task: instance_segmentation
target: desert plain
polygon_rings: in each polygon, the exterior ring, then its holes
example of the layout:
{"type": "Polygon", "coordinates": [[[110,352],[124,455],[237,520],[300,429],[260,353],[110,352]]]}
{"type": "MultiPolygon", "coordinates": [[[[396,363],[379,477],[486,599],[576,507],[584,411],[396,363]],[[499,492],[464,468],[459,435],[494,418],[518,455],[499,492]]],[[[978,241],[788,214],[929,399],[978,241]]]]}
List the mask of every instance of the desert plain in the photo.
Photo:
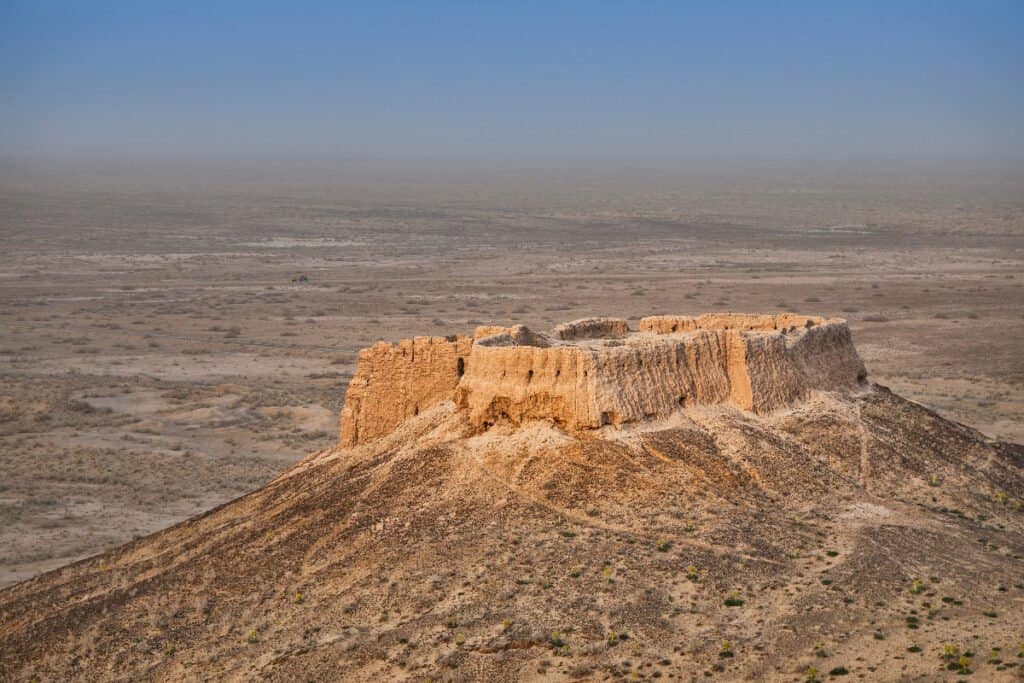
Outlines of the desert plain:
{"type": "Polygon", "coordinates": [[[0,679],[55,680],[707,680],[1018,680],[1021,666],[1021,471],[1024,194],[1020,176],[989,169],[734,168],[720,173],[497,171],[470,173],[264,169],[230,173],[6,168],[0,198],[0,373],[0,679]],[[562,414],[555,390],[578,370],[595,399],[633,408],[562,414]],[[425,367],[416,349],[440,349],[424,363],[450,374],[440,395],[403,367],[425,367]],[[580,342],[598,365],[550,365],[578,357],[564,329],[604,331],[580,342]],[[705,312],[771,314],[710,317],[725,330],[675,331],[705,312]],[[729,400],[723,402],[714,359],[727,363],[729,400]],[[360,354],[367,346],[417,336],[422,341],[360,354]],[[762,331],[729,330],[737,320],[768,324],[762,331]],[[620,320],[554,327],[592,315],[620,320]],[[678,395],[686,376],[706,378],[678,395]]]}
{"type": "Polygon", "coordinates": [[[307,454],[337,442],[339,410],[360,349],[382,339],[470,332],[478,325],[523,323],[537,329],[584,316],[694,315],[711,311],[793,312],[846,318],[871,380],[1001,441],[1024,442],[1024,181],[1020,174],[998,169],[784,169],[757,167],[712,173],[511,171],[483,173],[363,172],[148,175],[144,173],[4,169],[0,194],[0,587],[9,585],[173,524],[260,487],[307,454]]]}

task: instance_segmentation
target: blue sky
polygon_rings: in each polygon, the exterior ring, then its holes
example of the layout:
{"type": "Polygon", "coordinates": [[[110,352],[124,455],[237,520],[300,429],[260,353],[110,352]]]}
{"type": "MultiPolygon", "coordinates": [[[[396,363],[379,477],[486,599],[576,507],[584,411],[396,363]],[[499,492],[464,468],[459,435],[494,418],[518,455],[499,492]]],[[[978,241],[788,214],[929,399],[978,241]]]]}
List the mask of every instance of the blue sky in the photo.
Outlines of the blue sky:
{"type": "Polygon", "coordinates": [[[1024,149],[1024,2],[635,2],[406,2],[28,2],[0,0],[0,155],[47,159],[256,159],[507,160],[530,161],[758,159],[1022,159],[1024,149]]]}

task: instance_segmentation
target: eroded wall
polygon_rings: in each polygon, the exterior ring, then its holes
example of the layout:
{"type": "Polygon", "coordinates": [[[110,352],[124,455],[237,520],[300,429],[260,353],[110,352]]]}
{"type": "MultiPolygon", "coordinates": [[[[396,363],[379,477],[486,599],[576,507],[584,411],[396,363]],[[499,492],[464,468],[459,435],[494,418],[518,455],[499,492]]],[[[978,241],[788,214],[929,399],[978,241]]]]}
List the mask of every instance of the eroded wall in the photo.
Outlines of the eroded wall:
{"type": "Polygon", "coordinates": [[[724,314],[698,317],[660,316],[641,320],[641,333],[630,335],[623,321],[602,318],[576,322],[575,329],[560,328],[566,336],[578,335],[579,343],[553,340],[520,327],[480,328],[474,338],[418,338],[393,345],[381,343],[363,351],[341,415],[341,445],[353,445],[387,434],[409,417],[442,400],[453,400],[474,427],[483,428],[500,421],[552,420],[567,429],[578,430],[666,417],[686,406],[731,403],[744,410],[762,414],[804,400],[812,390],[847,391],[857,387],[866,374],[845,321],[785,314],[774,316],[724,314]]]}
{"type": "Polygon", "coordinates": [[[627,321],[615,318],[596,317],[580,319],[556,326],[552,331],[553,335],[560,340],[574,340],[604,338],[623,336],[629,333],[627,321]]]}
{"type": "Polygon", "coordinates": [[[675,316],[669,315],[644,317],[639,324],[640,331],[661,334],[702,330],[730,330],[761,331],[784,330],[792,328],[811,327],[825,323],[830,321],[820,317],[785,313],[776,315],[723,313],[695,316],[675,316]]]}
{"type": "Polygon", "coordinates": [[[340,417],[340,445],[348,446],[374,439],[391,432],[403,421],[438,402],[451,399],[469,361],[472,338],[458,337],[419,337],[394,344],[381,342],[360,351],[356,373],[351,380],[340,417]]]}

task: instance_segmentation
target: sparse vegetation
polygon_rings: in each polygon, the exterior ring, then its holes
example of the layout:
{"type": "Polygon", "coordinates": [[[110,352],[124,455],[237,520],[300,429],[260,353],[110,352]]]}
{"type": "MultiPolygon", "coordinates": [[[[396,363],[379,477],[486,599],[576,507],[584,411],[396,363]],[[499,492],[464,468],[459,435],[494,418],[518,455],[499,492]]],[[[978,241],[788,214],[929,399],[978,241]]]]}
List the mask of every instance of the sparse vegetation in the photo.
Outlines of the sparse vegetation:
{"type": "Polygon", "coordinates": [[[551,646],[552,650],[561,655],[567,655],[569,652],[569,645],[563,638],[562,633],[555,631],[551,633],[549,640],[549,645],[551,646]]]}
{"type": "Polygon", "coordinates": [[[730,607],[738,607],[744,605],[745,601],[740,597],[738,591],[733,591],[724,601],[725,606],[730,607]]]}

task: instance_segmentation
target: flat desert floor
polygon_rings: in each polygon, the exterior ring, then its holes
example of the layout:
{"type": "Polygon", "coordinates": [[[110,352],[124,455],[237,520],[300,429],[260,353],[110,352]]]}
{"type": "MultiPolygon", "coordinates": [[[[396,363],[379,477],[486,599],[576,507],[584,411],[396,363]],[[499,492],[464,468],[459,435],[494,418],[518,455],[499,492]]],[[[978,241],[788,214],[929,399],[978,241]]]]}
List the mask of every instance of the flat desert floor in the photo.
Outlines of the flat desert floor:
{"type": "Polygon", "coordinates": [[[338,411],[359,349],[381,339],[470,332],[478,324],[524,323],[541,329],[572,318],[722,311],[794,311],[847,318],[872,379],[996,438],[1024,442],[1024,181],[998,173],[848,173],[679,176],[653,174],[624,181],[596,176],[584,180],[523,173],[455,181],[416,177],[280,183],[215,183],[193,178],[166,183],[39,178],[7,173],[0,191],[0,587],[106,549],[211,508],[262,485],[301,457],[336,441],[338,411]]]}

